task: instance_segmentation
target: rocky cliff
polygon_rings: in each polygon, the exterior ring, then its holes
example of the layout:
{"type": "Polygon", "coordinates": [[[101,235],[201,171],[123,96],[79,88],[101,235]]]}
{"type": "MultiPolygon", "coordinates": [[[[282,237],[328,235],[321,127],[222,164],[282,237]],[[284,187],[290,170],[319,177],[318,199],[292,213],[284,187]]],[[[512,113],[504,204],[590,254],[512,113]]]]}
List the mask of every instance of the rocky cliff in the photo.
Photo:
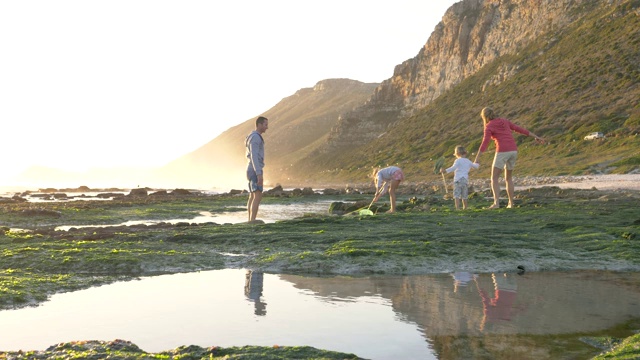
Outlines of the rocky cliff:
{"type": "MultiPolygon", "coordinates": [[[[391,78],[386,80],[377,88],[366,104],[342,116],[331,132],[325,152],[332,153],[336,150],[363,145],[378,137],[400,120],[427,106],[442,94],[499,57],[517,52],[529,43],[550,30],[561,28],[583,16],[586,12],[577,10],[587,7],[601,6],[615,1],[533,0],[464,0],[453,5],[446,13],[416,57],[397,65],[391,78]]],[[[505,81],[518,70],[514,64],[500,70],[487,85],[505,81]]]]}
{"type": "MultiPolygon", "coordinates": [[[[517,139],[522,157],[547,161],[519,161],[518,174],[540,175],[583,174],[615,171],[622,172],[636,171],[640,163],[637,151],[640,129],[640,108],[636,105],[640,92],[640,0],[462,0],[451,7],[416,56],[396,66],[392,77],[379,84],[367,84],[345,79],[323,80],[286,98],[264,113],[270,120],[270,129],[266,135],[268,183],[287,186],[338,184],[349,182],[366,182],[372,166],[398,165],[404,168],[408,181],[425,180],[431,172],[434,157],[450,156],[456,144],[464,144],[473,153],[478,148],[482,133],[479,110],[490,104],[498,113],[548,139],[547,147],[529,147],[525,140],[517,139]],[[580,141],[592,130],[607,133],[607,141],[587,144],[580,141]]],[[[253,118],[224,133],[201,148],[166,167],[163,175],[205,179],[237,176],[234,187],[244,182],[243,138],[253,129],[253,118]]]]}

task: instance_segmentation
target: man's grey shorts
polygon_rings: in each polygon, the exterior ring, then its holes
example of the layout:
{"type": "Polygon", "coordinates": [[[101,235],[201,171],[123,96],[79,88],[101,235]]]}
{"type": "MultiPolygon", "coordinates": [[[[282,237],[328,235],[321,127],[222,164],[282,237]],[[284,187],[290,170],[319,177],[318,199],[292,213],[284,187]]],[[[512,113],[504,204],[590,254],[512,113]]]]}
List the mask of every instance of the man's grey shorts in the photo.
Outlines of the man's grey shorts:
{"type": "Polygon", "coordinates": [[[258,183],[258,177],[254,170],[252,169],[247,171],[247,175],[249,192],[254,192],[258,191],[262,192],[263,190],[263,186],[259,186],[258,183]]]}

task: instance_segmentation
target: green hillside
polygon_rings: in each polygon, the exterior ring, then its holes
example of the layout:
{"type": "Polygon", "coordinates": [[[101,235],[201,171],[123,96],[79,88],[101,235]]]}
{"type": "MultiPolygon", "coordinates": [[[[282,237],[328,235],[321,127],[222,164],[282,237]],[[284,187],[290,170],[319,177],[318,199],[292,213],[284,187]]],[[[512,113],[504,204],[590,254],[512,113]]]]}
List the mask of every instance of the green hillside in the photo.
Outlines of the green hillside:
{"type": "MultiPolygon", "coordinates": [[[[372,166],[400,165],[405,171],[409,181],[421,181],[435,178],[432,172],[434,159],[446,154],[448,164],[452,163],[454,147],[459,144],[467,146],[471,154],[476,152],[482,138],[482,121],[479,114],[484,106],[492,106],[499,116],[505,117],[547,139],[548,145],[537,145],[529,138],[517,135],[519,158],[516,175],[554,175],[608,173],[625,173],[640,169],[640,85],[640,1],[629,1],[604,13],[600,7],[579,21],[541,37],[514,55],[501,57],[451,89],[417,114],[403,120],[376,140],[365,146],[345,152],[317,154],[296,164],[296,176],[304,182],[329,183],[366,181],[372,166]],[[593,131],[602,131],[608,136],[605,140],[585,141],[584,136],[593,131]],[[515,73],[501,82],[495,81],[502,74],[510,71],[515,73]]],[[[488,176],[494,148],[492,144],[480,160],[482,166],[479,176],[488,176]]]]}
{"type": "Polygon", "coordinates": [[[379,84],[362,82],[346,79],[326,79],[318,82],[314,87],[300,89],[294,94],[283,99],[272,108],[227,130],[214,139],[194,151],[179,158],[156,172],[155,176],[187,186],[198,187],[207,187],[215,184],[220,187],[229,186],[237,186],[244,183],[246,164],[244,138],[255,129],[255,120],[258,115],[265,115],[269,120],[269,128],[264,136],[266,143],[266,161],[270,171],[268,175],[278,181],[286,180],[288,170],[294,162],[304,157],[326,141],[329,132],[338,119],[340,114],[350,110],[364,102],[379,84]]]}

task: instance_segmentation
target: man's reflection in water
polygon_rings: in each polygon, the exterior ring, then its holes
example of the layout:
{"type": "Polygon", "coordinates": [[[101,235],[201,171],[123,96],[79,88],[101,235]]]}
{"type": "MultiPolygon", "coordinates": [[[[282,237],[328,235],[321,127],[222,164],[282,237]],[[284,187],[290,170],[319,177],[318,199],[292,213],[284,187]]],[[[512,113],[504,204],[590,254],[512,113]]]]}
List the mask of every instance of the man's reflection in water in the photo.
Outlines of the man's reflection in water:
{"type": "Polygon", "coordinates": [[[510,321],[513,314],[513,309],[517,296],[517,284],[515,276],[507,274],[497,274],[493,273],[492,277],[494,288],[493,298],[479,286],[476,280],[476,285],[483,302],[483,318],[480,325],[480,330],[484,330],[486,323],[492,323],[500,321],[510,321]]]}
{"type": "Polygon", "coordinates": [[[263,272],[256,272],[251,270],[247,270],[246,274],[244,291],[246,296],[250,301],[254,302],[254,314],[260,316],[266,315],[266,303],[261,300],[262,293],[263,289],[263,272]]]}

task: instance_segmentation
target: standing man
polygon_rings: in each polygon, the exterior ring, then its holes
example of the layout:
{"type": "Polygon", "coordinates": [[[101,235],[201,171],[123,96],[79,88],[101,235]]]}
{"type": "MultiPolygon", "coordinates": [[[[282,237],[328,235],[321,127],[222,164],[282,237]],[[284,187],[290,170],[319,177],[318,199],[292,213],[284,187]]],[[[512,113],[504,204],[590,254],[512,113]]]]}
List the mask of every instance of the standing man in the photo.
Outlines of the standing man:
{"type": "Polygon", "coordinates": [[[248,135],[245,141],[246,149],[246,156],[248,160],[248,164],[246,172],[247,176],[250,195],[247,203],[248,217],[249,222],[256,220],[258,209],[262,198],[264,175],[263,177],[264,159],[264,142],[262,135],[268,128],[268,118],[261,116],[256,119],[256,129],[248,135]]]}

